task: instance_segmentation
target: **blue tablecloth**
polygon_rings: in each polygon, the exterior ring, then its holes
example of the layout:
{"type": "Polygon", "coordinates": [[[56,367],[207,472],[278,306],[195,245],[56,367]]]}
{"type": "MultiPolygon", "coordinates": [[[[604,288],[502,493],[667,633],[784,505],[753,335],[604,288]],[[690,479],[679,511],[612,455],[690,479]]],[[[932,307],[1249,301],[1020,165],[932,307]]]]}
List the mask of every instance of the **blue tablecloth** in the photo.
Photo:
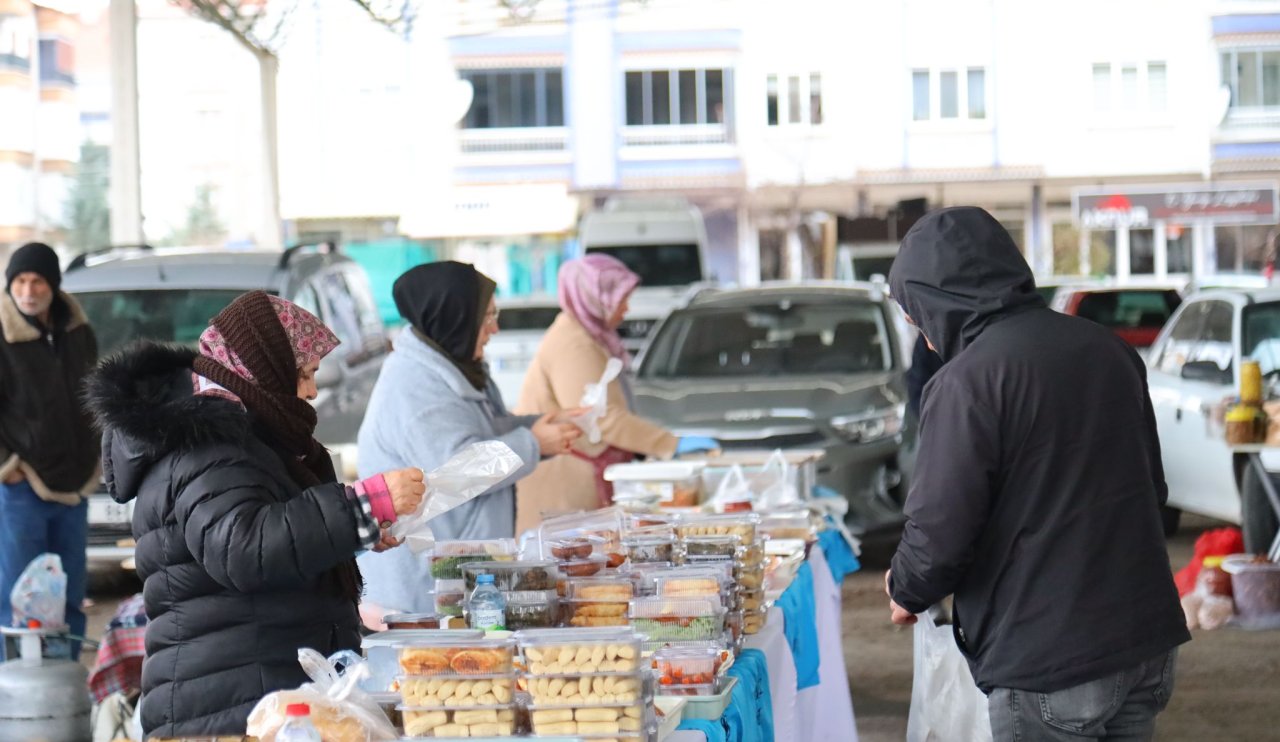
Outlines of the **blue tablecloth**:
{"type": "Polygon", "coordinates": [[[820,662],[812,568],[806,560],[798,569],[795,579],[777,602],[785,617],[784,631],[794,659],[797,673],[797,691],[818,685],[820,681],[819,670],[820,662]]]}
{"type": "Polygon", "coordinates": [[[860,562],[842,533],[834,529],[828,529],[820,533],[818,537],[818,544],[823,550],[834,580],[838,586],[846,576],[860,570],[860,562]]]}

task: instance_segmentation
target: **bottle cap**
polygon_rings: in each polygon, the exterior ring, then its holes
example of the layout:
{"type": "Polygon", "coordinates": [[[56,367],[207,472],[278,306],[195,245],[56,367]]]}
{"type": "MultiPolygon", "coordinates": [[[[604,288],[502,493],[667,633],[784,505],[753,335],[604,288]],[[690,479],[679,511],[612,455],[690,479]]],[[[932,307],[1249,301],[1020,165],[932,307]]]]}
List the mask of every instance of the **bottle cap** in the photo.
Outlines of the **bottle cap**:
{"type": "Polygon", "coordinates": [[[490,584],[494,583],[494,575],[490,574],[482,574],[477,576],[477,584],[490,584]]]}
{"type": "Polygon", "coordinates": [[[310,715],[310,708],[308,704],[302,703],[304,704],[289,704],[286,708],[286,717],[302,717],[310,715]]]}

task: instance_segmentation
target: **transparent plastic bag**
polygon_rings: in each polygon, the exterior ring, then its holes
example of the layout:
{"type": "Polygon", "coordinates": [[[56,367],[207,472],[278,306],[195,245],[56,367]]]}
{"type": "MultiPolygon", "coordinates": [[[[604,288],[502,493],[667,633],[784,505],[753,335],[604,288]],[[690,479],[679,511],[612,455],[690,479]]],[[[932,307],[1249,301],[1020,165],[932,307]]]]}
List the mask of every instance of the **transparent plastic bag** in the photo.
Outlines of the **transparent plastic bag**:
{"type": "Polygon", "coordinates": [[[987,698],[976,685],[967,662],[956,644],[952,628],[935,605],[914,625],[914,670],[906,739],[910,742],[939,742],[947,740],[966,740],[972,742],[989,742],[993,739],[988,712],[987,698]]]}
{"type": "Polygon", "coordinates": [[[622,360],[612,357],[606,365],[605,371],[598,382],[586,385],[583,396],[580,401],[580,406],[589,410],[584,414],[571,418],[572,422],[582,430],[590,444],[599,444],[602,440],[602,432],[599,427],[599,421],[607,412],[608,386],[619,377],[623,369],[622,360]]]}
{"type": "Polygon", "coordinates": [[[45,628],[61,628],[66,626],[65,619],[67,579],[59,555],[46,553],[33,559],[22,572],[11,592],[13,626],[25,627],[31,619],[37,620],[45,628]]]}
{"type": "Polygon", "coordinates": [[[435,545],[434,537],[428,525],[430,520],[477,497],[508,478],[525,463],[509,446],[499,441],[484,441],[468,446],[435,470],[425,475],[426,493],[418,509],[414,514],[398,519],[389,530],[394,537],[405,540],[414,552],[424,551],[435,545]]]}
{"type": "Polygon", "coordinates": [[[269,693],[257,704],[249,716],[247,732],[263,742],[274,742],[276,734],[285,721],[287,705],[306,702],[311,708],[311,720],[326,742],[388,742],[398,739],[398,732],[376,702],[360,689],[358,684],[369,675],[368,663],[352,651],[341,652],[328,659],[314,650],[305,648],[298,651],[299,663],[312,681],[294,690],[269,693]]]}
{"type": "Polygon", "coordinates": [[[732,504],[753,501],[753,495],[751,486],[741,466],[734,464],[729,472],[720,482],[710,503],[715,512],[726,512],[726,508],[732,509],[732,504]]]}
{"type": "Polygon", "coordinates": [[[753,489],[757,495],[756,502],[761,509],[785,507],[800,502],[801,495],[791,481],[791,467],[781,449],[774,451],[759,474],[754,478],[753,489]]]}

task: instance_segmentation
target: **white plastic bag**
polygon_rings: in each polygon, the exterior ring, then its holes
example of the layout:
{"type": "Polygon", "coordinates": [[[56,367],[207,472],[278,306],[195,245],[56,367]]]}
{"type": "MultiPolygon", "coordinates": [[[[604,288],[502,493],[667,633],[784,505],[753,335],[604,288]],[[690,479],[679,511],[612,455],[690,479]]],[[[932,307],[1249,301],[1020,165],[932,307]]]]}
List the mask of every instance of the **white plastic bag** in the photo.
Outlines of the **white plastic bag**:
{"type": "Polygon", "coordinates": [[[715,512],[725,512],[726,506],[736,503],[753,501],[752,489],[741,466],[735,464],[720,482],[710,503],[715,512]]]}
{"type": "Polygon", "coordinates": [[[306,702],[311,708],[311,720],[326,742],[387,742],[398,739],[398,733],[378,704],[357,686],[369,673],[367,662],[353,652],[341,652],[328,659],[312,649],[305,648],[298,651],[299,664],[312,681],[295,690],[270,693],[255,706],[248,719],[247,733],[265,742],[274,742],[276,734],[285,721],[287,705],[306,702]],[[340,673],[336,667],[339,663],[344,667],[340,673]]]}
{"type": "Polygon", "coordinates": [[[784,507],[800,502],[801,495],[791,481],[791,466],[780,448],[771,455],[760,473],[754,479],[752,490],[756,493],[756,501],[759,508],[764,509],[784,507]]]}
{"type": "Polygon", "coordinates": [[[920,616],[914,628],[914,671],[911,702],[906,737],[908,742],[948,742],[952,740],[965,740],[969,742],[988,742],[992,740],[987,698],[975,684],[967,662],[956,644],[951,624],[936,625],[936,608],[931,608],[929,613],[920,616]]]}
{"type": "Polygon", "coordinates": [[[580,406],[589,410],[583,414],[570,419],[583,431],[589,443],[598,445],[603,437],[598,422],[607,412],[608,386],[619,377],[623,369],[622,360],[612,357],[606,365],[605,371],[598,382],[587,384],[580,402],[580,406]]]}
{"type": "Polygon", "coordinates": [[[26,627],[30,619],[38,620],[44,628],[65,628],[66,591],[67,581],[60,557],[56,554],[46,553],[37,557],[23,570],[11,592],[13,626],[26,627]]]}
{"type": "Polygon", "coordinates": [[[398,519],[389,530],[394,537],[405,540],[414,552],[424,551],[434,546],[434,537],[428,525],[430,520],[471,500],[508,478],[525,463],[510,447],[500,441],[484,441],[468,446],[435,470],[425,475],[426,493],[418,509],[414,514],[398,519]]]}

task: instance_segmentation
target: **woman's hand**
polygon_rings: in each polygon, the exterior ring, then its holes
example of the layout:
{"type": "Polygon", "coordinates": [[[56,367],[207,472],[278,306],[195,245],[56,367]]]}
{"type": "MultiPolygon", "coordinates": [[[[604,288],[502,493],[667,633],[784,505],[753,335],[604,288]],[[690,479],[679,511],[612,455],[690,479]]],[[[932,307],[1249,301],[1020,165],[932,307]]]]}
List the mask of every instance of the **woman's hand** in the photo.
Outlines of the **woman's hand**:
{"type": "Polygon", "coordinates": [[[422,470],[412,467],[384,473],[383,477],[389,491],[395,511],[398,516],[408,515],[416,512],[425,494],[426,488],[422,470]]]}
{"type": "Polygon", "coordinates": [[[381,529],[381,536],[379,541],[372,549],[373,552],[380,553],[399,546],[404,542],[397,539],[389,533],[389,529],[381,529]]]}
{"type": "Polygon", "coordinates": [[[574,418],[578,418],[584,416],[590,412],[592,408],[586,407],[562,410],[552,414],[551,418],[552,422],[559,424],[567,423],[576,425],[574,418]]]}
{"type": "Polygon", "coordinates": [[[538,441],[542,455],[551,456],[567,453],[570,449],[571,443],[582,435],[581,430],[572,423],[558,420],[559,416],[567,414],[566,412],[546,414],[533,424],[531,430],[538,441]]]}

